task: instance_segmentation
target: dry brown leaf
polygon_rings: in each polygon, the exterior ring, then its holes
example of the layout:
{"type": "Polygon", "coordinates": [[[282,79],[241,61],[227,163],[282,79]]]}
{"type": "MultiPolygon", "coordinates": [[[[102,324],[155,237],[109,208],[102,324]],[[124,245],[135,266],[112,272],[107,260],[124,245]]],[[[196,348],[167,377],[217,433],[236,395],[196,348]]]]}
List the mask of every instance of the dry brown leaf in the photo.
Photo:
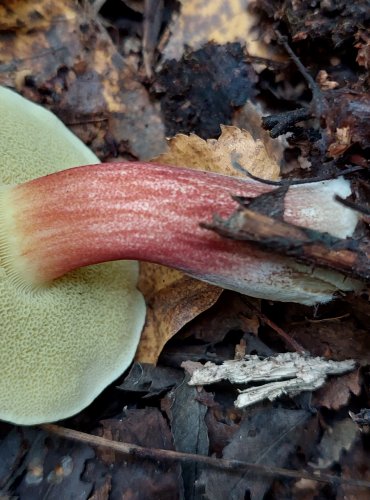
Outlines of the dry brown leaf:
{"type": "MultiPolygon", "coordinates": [[[[266,151],[267,156],[273,161],[275,161],[280,167],[280,172],[285,170],[286,164],[284,153],[289,146],[286,136],[282,135],[277,138],[271,138],[270,133],[266,130],[262,128],[262,124],[263,112],[262,107],[257,103],[253,103],[250,99],[241,108],[235,111],[233,119],[233,125],[250,133],[257,144],[262,143],[266,151]]],[[[243,165],[248,168],[248,165],[243,165]]]]}
{"type": "Polygon", "coordinates": [[[38,2],[15,0],[8,0],[5,5],[0,5],[0,30],[7,30],[11,31],[16,30],[27,32],[27,31],[45,28],[50,24],[50,18],[52,17],[58,21],[58,16],[68,16],[70,13],[67,5],[65,8],[62,3],[42,2],[38,2]]]}
{"type": "Polygon", "coordinates": [[[333,410],[337,410],[348,404],[351,394],[359,395],[361,391],[361,380],[360,371],[358,370],[351,373],[343,375],[340,377],[330,379],[324,386],[314,393],[314,406],[322,406],[333,410]]]}
{"type": "Polygon", "coordinates": [[[146,321],[136,356],[136,361],[155,364],[166,342],[176,334],[182,327],[201,313],[211,307],[217,300],[222,292],[220,288],[196,280],[178,271],[152,264],[141,263],[141,278],[138,286],[144,294],[147,304],[147,314],[146,321]]]}
{"type": "Polygon", "coordinates": [[[171,286],[184,276],[183,272],[160,265],[144,262],[140,263],[140,278],[138,287],[145,296],[147,301],[152,301],[158,292],[171,286]]]}
{"type": "Polygon", "coordinates": [[[246,44],[249,54],[260,57],[271,57],[271,49],[253,34],[252,29],[256,24],[255,15],[247,11],[248,0],[215,0],[211,2],[207,0],[181,0],[180,14],[174,19],[170,27],[171,35],[168,43],[163,52],[164,59],[180,59],[186,46],[196,50],[209,41],[213,41],[220,44],[238,41],[246,44]]]}
{"type": "Polygon", "coordinates": [[[103,159],[129,154],[140,159],[148,159],[164,150],[164,125],[157,105],[152,103],[147,91],[137,79],[135,71],[121,56],[105,30],[93,16],[86,2],[84,8],[74,1],[56,2],[49,0],[8,0],[5,7],[0,5],[0,84],[16,88],[20,93],[52,110],[103,159]]]}
{"type": "MultiPolygon", "coordinates": [[[[218,299],[222,290],[206,283],[201,282],[189,277],[178,271],[153,264],[141,263],[139,287],[145,296],[148,308],[146,323],[141,338],[136,357],[139,362],[156,363],[159,356],[166,342],[171,338],[184,326],[200,314],[210,308],[218,299]]],[[[195,135],[188,136],[180,134],[169,141],[169,151],[152,160],[159,163],[205,170],[228,175],[239,176],[243,174],[233,168],[231,162],[232,154],[255,175],[266,178],[277,179],[279,175],[279,167],[277,161],[269,156],[261,140],[254,140],[250,133],[231,126],[224,126],[219,140],[204,140],[195,135]]]]}
{"type": "Polygon", "coordinates": [[[168,141],[169,150],[157,157],[155,161],[159,163],[190,167],[196,169],[205,170],[238,177],[243,175],[231,165],[233,157],[243,166],[256,176],[267,179],[275,180],[279,178],[280,170],[278,162],[277,153],[268,152],[264,143],[260,138],[254,139],[248,131],[232,126],[221,126],[222,133],[218,139],[211,139],[205,140],[193,134],[189,136],[180,133],[168,141]]]}
{"type": "Polygon", "coordinates": [[[303,346],[303,348],[313,356],[320,356],[337,361],[349,359],[353,359],[362,366],[369,365],[370,353],[369,334],[368,329],[359,327],[354,319],[350,317],[344,317],[343,319],[337,320],[335,319],[322,322],[313,321],[308,323],[288,324],[283,325],[284,330],[299,343],[303,346]]]}
{"type": "Polygon", "coordinates": [[[190,336],[205,343],[215,344],[221,342],[230,331],[237,331],[237,330],[257,336],[260,324],[260,321],[255,311],[259,309],[259,299],[255,299],[239,296],[233,292],[225,290],[217,303],[206,311],[193,322],[182,329],[181,338],[186,338],[190,336]],[[252,303],[253,308],[249,307],[252,303]]]}
{"type": "MultiPolygon", "coordinates": [[[[340,461],[341,477],[353,480],[358,479],[364,481],[370,481],[370,466],[368,444],[368,440],[364,439],[356,439],[352,447],[350,453],[343,453],[340,461]]],[[[369,488],[355,488],[351,485],[343,483],[340,487],[335,500],[369,500],[369,488]]],[[[320,498],[319,494],[316,498],[320,498]]]]}

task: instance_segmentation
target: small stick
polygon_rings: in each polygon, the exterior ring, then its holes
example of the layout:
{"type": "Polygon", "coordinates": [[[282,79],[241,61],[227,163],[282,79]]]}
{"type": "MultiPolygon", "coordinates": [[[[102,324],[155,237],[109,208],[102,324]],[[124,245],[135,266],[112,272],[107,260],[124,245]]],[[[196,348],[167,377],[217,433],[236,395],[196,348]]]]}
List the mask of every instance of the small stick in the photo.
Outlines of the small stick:
{"type": "MultiPolygon", "coordinates": [[[[363,166],[349,166],[344,170],[335,173],[331,176],[326,175],[304,179],[288,179],[274,180],[266,179],[256,176],[243,166],[234,158],[232,158],[231,163],[234,169],[246,175],[253,180],[263,183],[267,185],[280,186],[286,186],[301,185],[329,180],[363,170],[363,166]]],[[[349,205],[343,202],[341,198],[337,200],[350,208],[354,208],[349,205]]]]}
{"type": "Polygon", "coordinates": [[[272,115],[266,116],[262,118],[262,125],[264,129],[270,130],[270,138],[276,138],[285,133],[292,131],[292,127],[298,122],[307,120],[311,117],[311,113],[308,109],[304,108],[299,108],[289,111],[280,113],[276,115],[272,115]]]}
{"type": "Polygon", "coordinates": [[[254,310],[257,315],[261,320],[263,322],[277,333],[284,341],[287,345],[289,347],[295,351],[299,353],[306,354],[307,350],[302,346],[275,323],[271,320],[264,314],[258,310],[259,309],[252,304],[248,305],[254,310]]]}
{"type": "Polygon", "coordinates": [[[279,467],[269,466],[230,459],[220,459],[203,455],[199,455],[164,449],[148,448],[129,443],[119,442],[93,435],[51,424],[46,424],[40,426],[45,432],[57,435],[63,438],[85,443],[91,446],[106,448],[133,457],[149,459],[157,461],[172,461],[184,463],[192,463],[197,462],[215,468],[231,471],[238,471],[247,469],[251,472],[269,476],[279,476],[311,480],[324,483],[339,484],[346,484],[354,487],[370,489],[370,482],[368,481],[343,478],[336,476],[316,471],[312,474],[304,471],[297,471],[279,467]]]}
{"type": "Polygon", "coordinates": [[[349,200],[343,198],[337,195],[335,195],[335,200],[347,207],[348,207],[362,214],[370,216],[370,207],[361,205],[358,204],[349,200]]]}
{"type": "Polygon", "coordinates": [[[315,113],[317,118],[320,119],[323,113],[324,107],[324,101],[321,90],[313,78],[309,73],[305,67],[291,48],[283,35],[278,31],[276,31],[277,36],[278,40],[282,45],[293,61],[306,81],[312,92],[313,98],[315,105],[315,113]]]}

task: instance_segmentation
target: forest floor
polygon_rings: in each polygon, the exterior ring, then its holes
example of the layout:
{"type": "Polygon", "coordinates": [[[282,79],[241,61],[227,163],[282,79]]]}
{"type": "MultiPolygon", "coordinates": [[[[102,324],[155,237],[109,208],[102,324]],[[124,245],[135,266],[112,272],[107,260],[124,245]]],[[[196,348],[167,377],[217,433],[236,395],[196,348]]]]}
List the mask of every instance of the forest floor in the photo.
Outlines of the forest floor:
{"type": "MultiPolygon", "coordinates": [[[[330,303],[311,306],[247,297],[150,264],[142,264],[140,284],[148,305],[147,321],[136,359],[129,370],[81,413],[54,426],[22,427],[0,422],[0,498],[41,499],[211,499],[367,499],[370,495],[370,353],[369,330],[370,309],[368,293],[339,295],[330,303]],[[259,362],[288,351],[312,357],[335,361],[354,360],[354,368],[341,375],[329,376],[317,391],[298,385],[294,394],[284,384],[292,378],[283,371],[280,395],[274,398],[265,378],[254,383],[263,394],[254,404],[239,408],[234,402],[253,382],[235,382],[230,375],[206,384],[188,385],[192,374],[205,363],[241,362],[245,356],[256,355],[254,373],[259,373],[259,362]]],[[[108,0],[51,2],[14,0],[0,7],[0,82],[52,111],[97,154],[101,161],[141,160],[206,169],[234,176],[248,175],[237,169],[238,164],[258,178],[275,181],[277,189],[302,180],[325,180],[345,175],[352,183],[352,197],[347,201],[358,211],[361,220],[350,244],[357,262],[344,270],[369,285],[369,235],[370,43],[368,2],[263,0],[192,0],[180,1],[108,0]]],[[[323,250],[333,271],[348,263],[329,246],[323,250]]],[[[287,253],[274,243],[262,242],[260,232],[254,240],[270,252],[287,253]]],[[[315,266],[320,262],[306,250],[298,257],[315,266]]],[[[270,219],[275,215],[252,205],[249,209],[270,219]]],[[[240,239],[243,228],[234,227],[232,237],[240,239]]],[[[287,356],[280,361],[282,369],[289,364],[287,356]]]]}

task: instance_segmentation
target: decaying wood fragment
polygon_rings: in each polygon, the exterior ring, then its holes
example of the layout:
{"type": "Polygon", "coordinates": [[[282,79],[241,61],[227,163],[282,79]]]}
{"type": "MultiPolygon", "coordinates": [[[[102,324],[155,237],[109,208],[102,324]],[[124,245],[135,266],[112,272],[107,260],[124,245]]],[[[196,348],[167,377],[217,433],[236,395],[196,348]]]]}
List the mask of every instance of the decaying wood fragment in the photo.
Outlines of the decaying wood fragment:
{"type": "MultiPolygon", "coordinates": [[[[325,233],[291,224],[266,215],[242,206],[227,219],[223,219],[215,215],[211,223],[201,223],[202,227],[212,230],[225,237],[254,243],[263,248],[294,258],[299,261],[320,267],[339,271],[345,275],[365,281],[370,280],[370,245],[360,240],[337,238],[325,233]]],[[[239,200],[243,206],[245,200],[239,200]]]]}
{"type": "Polygon", "coordinates": [[[317,357],[311,357],[289,352],[263,359],[256,355],[247,355],[243,360],[229,360],[220,365],[208,362],[201,368],[194,371],[189,384],[194,385],[207,385],[226,380],[236,384],[245,384],[267,382],[241,391],[235,403],[235,407],[242,408],[267,399],[271,401],[284,394],[292,396],[304,391],[316,390],[323,385],[328,375],[336,375],[345,373],[355,368],[355,360],[348,360],[339,362],[317,357]]]}

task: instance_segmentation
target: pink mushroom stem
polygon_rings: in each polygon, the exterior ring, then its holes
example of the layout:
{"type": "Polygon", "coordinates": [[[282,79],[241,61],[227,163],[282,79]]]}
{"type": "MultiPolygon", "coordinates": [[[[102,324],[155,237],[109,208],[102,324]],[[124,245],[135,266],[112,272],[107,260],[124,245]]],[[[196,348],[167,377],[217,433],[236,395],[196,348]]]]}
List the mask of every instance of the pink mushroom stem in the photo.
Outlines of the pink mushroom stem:
{"type": "MultiPolygon", "coordinates": [[[[263,290],[270,287],[273,296],[275,289],[287,286],[286,297],[280,298],[277,291],[276,300],[289,300],[294,294],[289,288],[305,276],[309,283],[311,296],[322,290],[322,280],[289,259],[274,256],[244,243],[225,239],[199,226],[199,222],[209,222],[215,212],[223,217],[230,216],[237,206],[230,195],[254,197],[271,190],[271,186],[251,180],[224,176],[208,172],[144,163],[113,163],[73,168],[46,176],[17,186],[3,187],[0,193],[0,250],[9,272],[25,282],[38,286],[59,277],[76,268],[107,261],[122,259],[132,259],[157,263],[179,269],[197,278],[234,290],[260,297],[267,296],[263,290]]],[[[351,230],[348,222],[338,220],[336,229],[332,221],[339,216],[326,208],[325,195],[333,206],[334,191],[343,196],[343,186],[336,180],[290,188],[285,199],[285,220],[340,236],[351,230]]],[[[333,285],[326,283],[326,294],[333,294],[333,285]]],[[[307,299],[305,303],[314,303],[316,300],[307,299]]],[[[344,211],[350,219],[350,209],[344,211]]]]}

